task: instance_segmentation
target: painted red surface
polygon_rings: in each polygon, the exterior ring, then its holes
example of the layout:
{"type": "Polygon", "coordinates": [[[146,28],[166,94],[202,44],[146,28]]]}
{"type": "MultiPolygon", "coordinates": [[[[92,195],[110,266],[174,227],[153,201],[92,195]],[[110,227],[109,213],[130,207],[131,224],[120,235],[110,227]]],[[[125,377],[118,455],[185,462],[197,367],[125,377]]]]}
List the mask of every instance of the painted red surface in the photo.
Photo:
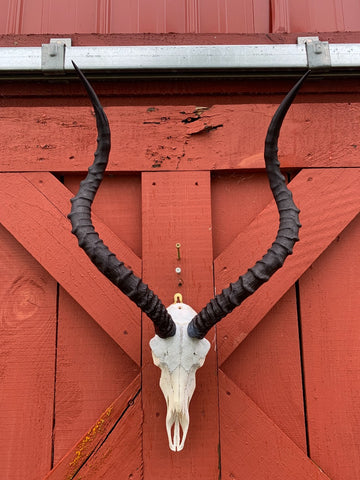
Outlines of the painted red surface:
{"type": "MultiPolygon", "coordinates": [[[[280,155],[296,202],[301,209],[300,241],[282,269],[250,299],[209,333],[212,347],[204,367],[198,373],[198,386],[190,407],[191,422],[185,449],[177,455],[168,450],[165,426],[165,403],[158,386],[159,370],[152,365],[147,342],[153,334],[152,324],[92,266],[70,232],[69,201],[92,158],[96,142],[93,115],[77,85],[38,84],[32,91],[22,83],[4,86],[1,101],[2,143],[0,147],[0,300],[0,419],[7,435],[0,435],[1,474],[7,480],[120,479],[157,480],[162,478],[241,479],[354,480],[359,474],[359,411],[360,328],[358,323],[360,172],[358,120],[360,109],[360,96],[354,82],[308,83],[289,112],[280,139],[280,155]]],[[[159,105],[159,87],[144,88],[142,97],[122,95],[118,83],[98,84],[112,128],[113,147],[109,173],[94,204],[94,222],[106,244],[153,287],[168,304],[177,290],[198,310],[210,297],[239,275],[267,250],[276,230],[277,216],[266,181],[261,158],[266,126],[288,82],[244,83],[227,97],[221,84],[211,97],[211,82],[200,85],[188,83],[185,98],[181,83],[166,85],[159,105]],[[177,241],[182,244],[182,285],[175,273],[177,241]],[[197,120],[188,123],[181,121],[196,114],[197,120]]]]}
{"type": "MultiPolygon", "coordinates": [[[[202,110],[201,116],[197,114],[196,106],[157,106],[121,107],[122,115],[118,115],[118,106],[108,106],[107,111],[112,127],[112,149],[108,171],[130,171],[196,170],[249,169],[262,170],[264,166],[263,159],[263,139],[266,133],[268,118],[275,105],[264,98],[260,104],[216,105],[202,110]],[[185,123],[187,118],[194,118],[193,122],[185,123]],[[238,141],[240,128],[242,141],[238,141]],[[208,143],[208,137],[212,139],[212,143],[208,143]]],[[[86,106],[35,106],[31,108],[12,107],[6,108],[7,114],[3,121],[3,142],[0,146],[0,168],[6,171],[50,171],[57,172],[74,171],[86,171],[93,153],[96,130],[90,108],[86,106]],[[28,155],[24,158],[23,152],[17,146],[25,136],[28,155]],[[74,139],[69,147],[66,139],[74,139]]],[[[360,144],[360,131],[357,124],[360,113],[359,94],[355,93],[351,104],[337,96],[339,102],[309,103],[307,96],[299,95],[299,103],[294,105],[284,126],[281,141],[281,163],[285,168],[313,167],[340,167],[346,161],[347,166],[360,167],[360,161],[356,145],[360,144]]],[[[261,101],[257,96],[254,101],[261,101]]]]}
{"type": "Polygon", "coordinates": [[[96,33],[100,34],[113,33],[231,33],[258,33],[356,31],[360,31],[360,3],[356,0],[334,0],[330,2],[326,0],[313,1],[309,0],[231,0],[144,0],[135,1],[127,0],[64,0],[60,2],[53,0],[0,0],[0,33],[14,34],[57,33],[96,33]]]}

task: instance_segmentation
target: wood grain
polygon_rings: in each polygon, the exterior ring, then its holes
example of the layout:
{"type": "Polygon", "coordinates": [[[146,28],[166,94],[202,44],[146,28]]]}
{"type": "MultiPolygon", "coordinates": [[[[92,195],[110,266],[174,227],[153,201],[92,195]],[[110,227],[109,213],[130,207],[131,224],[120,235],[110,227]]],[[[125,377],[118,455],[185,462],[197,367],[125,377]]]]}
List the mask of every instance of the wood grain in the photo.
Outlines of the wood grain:
{"type": "Polygon", "coordinates": [[[360,326],[359,322],[360,302],[360,279],[359,275],[360,259],[360,216],[358,216],[333,242],[300,279],[301,319],[303,338],[306,398],[307,403],[310,455],[328,474],[334,480],[350,480],[360,477],[360,382],[359,378],[360,364],[360,326]]]}
{"type": "MultiPolygon", "coordinates": [[[[11,233],[37,260],[73,297],[122,348],[135,362],[139,363],[139,349],[135,339],[139,337],[139,309],[101,274],[77,245],[77,241],[70,232],[71,228],[66,216],[69,210],[70,192],[48,173],[37,174],[33,173],[26,177],[21,174],[2,174],[0,194],[1,198],[0,221],[11,233]]],[[[140,269],[140,260],[105,226],[94,218],[94,223],[104,241],[128,265],[137,273],[140,269]]]]}
{"type": "MultiPolygon", "coordinates": [[[[123,174],[115,174],[105,175],[94,200],[92,207],[92,214],[103,223],[121,240],[128,251],[125,254],[128,262],[133,253],[140,258],[142,254],[141,235],[141,177],[139,173],[132,174],[127,173],[123,174]]],[[[86,176],[77,174],[64,175],[64,184],[74,195],[78,192],[80,181],[86,176]]],[[[135,265],[138,266],[138,260],[135,258],[135,265]]],[[[122,256],[122,252],[119,252],[118,256],[122,256]]]]}
{"type": "MultiPolygon", "coordinates": [[[[142,185],[143,189],[143,228],[144,280],[155,284],[158,295],[167,305],[174,302],[173,295],[178,292],[182,293],[184,303],[191,305],[195,310],[213,293],[210,194],[210,177],[208,172],[190,172],[172,173],[144,173],[142,185]],[[176,242],[181,243],[181,259],[177,260],[176,242]],[[174,272],[177,266],[182,270],[180,276],[174,272]]],[[[155,335],[153,327],[146,318],[143,323],[143,357],[144,459],[144,478],[169,479],[167,478],[198,479],[217,479],[219,475],[218,440],[219,431],[216,356],[213,331],[208,337],[212,345],[203,367],[198,370],[196,379],[197,385],[190,407],[190,425],[184,449],[180,452],[173,452],[169,449],[165,425],[166,411],[165,400],[159,387],[160,370],[153,365],[148,341],[155,335]]]]}
{"type": "MultiPolygon", "coordinates": [[[[360,209],[360,169],[303,169],[290,184],[296,203],[301,210],[300,219],[303,226],[300,231],[300,242],[295,246],[294,254],[287,259],[283,267],[265,284],[220,323],[218,327],[219,357],[221,364],[229,356],[276,303],[358,213],[360,209]]],[[[220,291],[261,258],[276,236],[278,221],[275,205],[273,201],[259,215],[232,243],[215,261],[216,289],[220,291]]]]}
{"type": "MultiPolygon", "coordinates": [[[[292,287],[254,329],[222,365],[222,371],[244,391],[296,444],[306,452],[306,442],[299,342],[297,311],[295,288],[292,287]]],[[[219,253],[230,245],[237,235],[250,224],[272,199],[272,195],[268,185],[267,173],[253,172],[220,172],[212,175],[212,208],[214,253],[219,253]]],[[[235,261],[242,257],[243,251],[236,253],[235,261]]]]}
{"type": "Polygon", "coordinates": [[[230,172],[213,172],[211,179],[211,196],[212,206],[213,240],[214,258],[217,258],[235,240],[239,233],[246,228],[269,203],[273,199],[269,184],[268,178],[266,172],[254,172],[232,171],[230,172]]]}
{"type": "Polygon", "coordinates": [[[239,388],[220,371],[219,373],[221,441],[222,479],[238,480],[243,479],[270,480],[282,480],[286,479],[301,480],[305,478],[311,480],[331,480],[320,467],[311,461],[302,450],[293,443],[239,388]]]}
{"type": "Polygon", "coordinates": [[[44,480],[100,479],[115,480],[119,478],[119,472],[121,472],[122,478],[138,480],[142,479],[141,452],[141,424],[142,418],[141,403],[139,395],[140,383],[140,376],[137,376],[124,392],[108,407],[90,429],[45,477],[44,480]]]}
{"type": "MultiPolygon", "coordinates": [[[[264,169],[263,150],[264,140],[270,120],[282,98],[272,99],[271,103],[255,103],[251,96],[251,104],[229,105],[215,105],[209,108],[202,109],[193,105],[187,106],[130,107],[108,106],[106,112],[109,118],[112,134],[112,148],[108,171],[119,171],[264,169]]],[[[51,171],[55,172],[86,171],[91,162],[96,145],[96,129],[90,106],[35,106],[31,108],[17,107],[8,107],[2,118],[3,141],[0,147],[0,171],[51,171]]],[[[298,103],[291,107],[283,126],[279,144],[280,160],[283,168],[359,166],[358,146],[360,142],[358,119],[360,112],[360,103],[350,103],[348,98],[342,102],[298,103]]]]}
{"type": "Polygon", "coordinates": [[[4,228],[0,225],[0,303],[1,307],[0,328],[0,420],[2,433],[0,439],[1,477],[10,480],[25,478],[31,480],[39,480],[51,467],[55,361],[56,339],[56,314],[57,298],[56,283],[48,274],[4,228]]]}
{"type": "Polygon", "coordinates": [[[306,431],[306,422],[304,410],[301,363],[295,287],[292,287],[279,301],[223,364],[221,368],[224,373],[255,402],[258,407],[305,453],[307,452],[306,431]]]}
{"type": "MultiPolygon", "coordinates": [[[[132,380],[138,372],[137,366],[124,352],[75,301],[64,289],[60,287],[58,313],[59,319],[58,328],[55,421],[54,442],[54,457],[56,463],[89,428],[106,408],[132,380]]],[[[141,254],[141,201],[140,178],[130,175],[105,178],[96,197],[92,210],[114,233],[125,240],[130,246],[141,254]]],[[[81,176],[65,176],[64,183],[75,194],[78,190],[81,176]]],[[[139,352],[141,348],[140,341],[137,346],[139,352]]],[[[134,343],[140,339],[134,338],[134,343]]]]}
{"type": "Polygon", "coordinates": [[[124,352],[76,302],[64,289],[60,288],[59,297],[56,382],[54,444],[54,460],[56,464],[60,459],[88,429],[90,425],[94,424],[100,415],[111,403],[128,385],[139,372],[137,366],[124,352]]]}

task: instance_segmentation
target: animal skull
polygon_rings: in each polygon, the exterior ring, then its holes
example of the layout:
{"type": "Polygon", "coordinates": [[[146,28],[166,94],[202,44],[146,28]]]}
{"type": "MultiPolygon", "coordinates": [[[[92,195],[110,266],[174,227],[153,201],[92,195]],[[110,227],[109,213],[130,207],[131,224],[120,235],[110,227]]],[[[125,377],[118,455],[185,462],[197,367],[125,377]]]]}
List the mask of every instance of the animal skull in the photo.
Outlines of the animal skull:
{"type": "Polygon", "coordinates": [[[195,372],[203,363],[210,346],[204,337],[212,327],[251,295],[281,267],[298,239],[299,223],[299,211],[292,199],[292,195],[280,170],[277,155],[279,133],[285,116],[308,72],[301,78],[285,97],[271,120],[266,137],[264,155],[269,182],[279,213],[279,227],[275,240],[266,254],[233,283],[216,295],[198,314],[190,307],[182,303],[175,303],[167,309],[155,293],[104,245],[92,223],[91,216],[91,206],[103,178],[108,161],[110,149],[110,129],[106,115],[93,89],[81,71],[74,65],[94,107],[98,133],[98,147],[94,156],[94,162],[89,169],[86,179],[82,181],[77,195],[71,200],[72,208],[69,217],[72,223],[72,233],[77,236],[79,244],[99,270],[140,308],[153,322],[156,334],[150,343],[153,354],[154,363],[161,368],[160,385],[165,397],[167,405],[166,424],[170,447],[174,451],[179,451],[183,448],[189,424],[188,407],[195,388],[195,372]]]}
{"type": "Polygon", "coordinates": [[[183,449],[189,425],[189,405],[196,386],[195,376],[197,369],[203,365],[210,346],[209,340],[189,337],[187,330],[188,325],[196,313],[191,307],[183,303],[175,303],[166,308],[176,325],[176,332],[174,336],[165,339],[155,335],[150,342],[154,364],[161,369],[160,386],[165,398],[167,407],[166,426],[170,450],[179,451],[183,449]]]}

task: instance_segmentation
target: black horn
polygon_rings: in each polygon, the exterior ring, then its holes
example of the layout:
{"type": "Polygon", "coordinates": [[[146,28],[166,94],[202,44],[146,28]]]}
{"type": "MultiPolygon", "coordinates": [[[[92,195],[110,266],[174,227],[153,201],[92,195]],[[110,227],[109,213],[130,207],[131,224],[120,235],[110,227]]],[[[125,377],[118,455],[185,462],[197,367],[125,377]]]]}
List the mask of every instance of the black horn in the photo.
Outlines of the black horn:
{"type": "Polygon", "coordinates": [[[309,73],[309,70],[296,84],[285,97],[275,113],[269,126],[265,142],[265,149],[264,154],[267,173],[270,185],[279,213],[279,226],[276,238],[268,252],[251,268],[235,282],[212,299],[203,309],[200,313],[193,318],[188,327],[188,333],[190,337],[202,339],[212,327],[257,290],[263,284],[282,266],[287,256],[291,254],[294,245],[298,238],[298,233],[301,226],[299,220],[299,210],[293,202],[292,195],[285,183],[285,179],[281,173],[277,154],[279,133],[285,116],[303,82],[309,73]]]}
{"type": "Polygon", "coordinates": [[[108,161],[110,149],[110,130],[107,117],[92,87],[78,67],[72,62],[86,90],[94,108],[98,133],[97,144],[97,149],[95,153],[94,163],[89,167],[87,177],[81,182],[79,190],[75,197],[71,199],[72,205],[71,212],[68,216],[72,224],[72,232],[78,239],[78,243],[98,269],[142,310],[153,321],[156,334],[164,339],[175,335],[176,327],[164,305],[149,287],[120,261],[116,257],[104,244],[95,230],[91,220],[91,207],[97,191],[103,178],[108,161]]]}

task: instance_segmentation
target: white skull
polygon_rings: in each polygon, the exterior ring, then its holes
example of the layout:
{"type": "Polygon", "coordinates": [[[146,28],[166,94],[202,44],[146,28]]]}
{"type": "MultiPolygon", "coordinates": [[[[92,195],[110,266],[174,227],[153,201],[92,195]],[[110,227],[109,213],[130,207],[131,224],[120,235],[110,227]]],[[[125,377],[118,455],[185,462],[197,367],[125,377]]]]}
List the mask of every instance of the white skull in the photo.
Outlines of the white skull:
{"type": "Polygon", "coordinates": [[[156,335],[151,339],[150,343],[154,364],[161,369],[160,386],[165,398],[167,406],[166,425],[170,450],[179,451],[183,449],[189,425],[189,405],[196,386],[195,374],[197,369],[202,366],[211,344],[205,339],[199,339],[188,337],[187,326],[196,313],[191,307],[183,303],[175,303],[166,308],[176,325],[176,331],[175,336],[163,339],[156,335]]]}

